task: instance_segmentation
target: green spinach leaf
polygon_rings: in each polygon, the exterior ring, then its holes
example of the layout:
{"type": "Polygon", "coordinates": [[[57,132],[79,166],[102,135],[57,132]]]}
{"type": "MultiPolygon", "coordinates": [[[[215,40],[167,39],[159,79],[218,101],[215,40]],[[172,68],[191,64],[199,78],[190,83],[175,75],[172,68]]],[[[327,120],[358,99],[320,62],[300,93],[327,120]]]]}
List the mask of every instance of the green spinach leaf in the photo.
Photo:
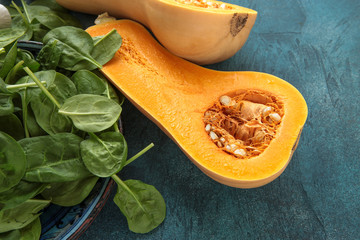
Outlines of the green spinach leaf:
{"type": "Polygon", "coordinates": [[[0,239],[9,240],[36,240],[40,239],[41,233],[41,224],[40,219],[38,216],[37,218],[26,226],[22,228],[2,233],[0,233],[0,239]]]}
{"type": "Polygon", "coordinates": [[[51,183],[49,188],[48,188],[40,194],[46,199],[52,200],[51,202],[60,206],[66,206],[64,207],[73,206],[79,204],[88,196],[93,188],[97,182],[99,178],[95,176],[90,176],[90,177],[75,181],[69,182],[55,183],[51,183]]]}
{"type": "Polygon", "coordinates": [[[30,182],[23,180],[21,180],[18,184],[6,191],[1,193],[0,198],[0,202],[4,205],[3,209],[6,209],[13,208],[34,197],[43,191],[47,188],[48,184],[38,183],[34,182],[30,182]]]}
{"type": "Polygon", "coordinates": [[[23,150],[21,146],[10,136],[4,132],[0,132],[0,193],[8,190],[20,182],[20,181],[24,175],[26,168],[26,158],[23,150]]]}
{"type": "Polygon", "coordinates": [[[86,70],[79,70],[72,75],[71,79],[74,83],[77,89],[79,95],[80,94],[87,94],[102,95],[106,90],[106,83],[100,78],[95,74],[90,71],[86,70]]]}
{"type": "Polygon", "coordinates": [[[15,229],[17,230],[7,231],[9,232],[0,233],[0,239],[5,240],[17,240],[21,239],[21,233],[19,229],[15,229]]]}
{"type": "Polygon", "coordinates": [[[14,112],[14,108],[13,99],[14,95],[13,94],[5,93],[0,92],[0,116],[5,116],[10,114],[14,112]]]}
{"type": "Polygon", "coordinates": [[[106,87],[106,88],[102,95],[106,96],[111,99],[118,103],[120,105],[122,105],[124,101],[125,97],[120,93],[114,89],[112,85],[110,83],[98,69],[96,69],[92,71],[95,75],[99,77],[106,87]]]}
{"type": "Polygon", "coordinates": [[[37,60],[41,63],[53,62],[52,57],[47,51],[51,50],[53,52],[61,52],[60,58],[56,54],[56,62],[58,62],[58,67],[73,71],[76,71],[84,68],[90,70],[97,68],[102,68],[102,65],[95,60],[91,55],[94,45],[93,41],[90,35],[85,31],[79,28],[74,27],[70,26],[65,26],[56,28],[48,32],[45,36],[43,40],[44,44],[48,45],[49,44],[52,48],[43,48],[39,53],[37,60]]]}
{"type": "Polygon", "coordinates": [[[24,132],[24,130],[20,119],[14,114],[8,114],[10,115],[1,116],[0,119],[0,131],[4,132],[11,136],[16,140],[19,140],[25,137],[24,132]]]}
{"type": "Polygon", "coordinates": [[[90,132],[99,132],[104,130],[110,127],[119,119],[121,111],[121,106],[114,101],[103,96],[94,95],[90,94],[80,94],[69,98],[65,100],[64,104],[59,108],[59,113],[69,117],[77,128],[83,131],[90,132]]]}
{"type": "Polygon", "coordinates": [[[127,157],[127,146],[124,136],[119,132],[105,132],[97,136],[90,132],[90,138],[81,142],[80,147],[81,151],[81,155],[84,163],[90,172],[97,176],[102,177],[108,177],[120,171],[124,165],[126,161],[127,157]]]}
{"type": "MultiPolygon", "coordinates": [[[[32,89],[27,89],[28,97],[27,102],[30,102],[33,112],[37,122],[41,128],[45,130],[49,134],[53,134],[61,132],[67,132],[71,131],[72,125],[71,120],[65,116],[58,114],[58,107],[50,100],[46,94],[44,94],[40,88],[34,88],[32,89]]],[[[77,91],[75,86],[71,80],[65,76],[52,70],[47,71],[41,71],[34,74],[41,81],[45,81],[47,90],[51,93],[54,98],[61,104],[68,98],[75,95],[77,91]]],[[[21,79],[20,83],[21,82],[34,82],[30,77],[26,77],[21,79]]]]}
{"type": "Polygon", "coordinates": [[[21,237],[18,239],[21,240],[35,240],[40,239],[41,233],[41,224],[40,217],[37,217],[36,219],[26,226],[20,229],[20,231],[21,237]]]}
{"type": "Polygon", "coordinates": [[[16,62],[17,54],[17,42],[14,42],[11,47],[9,51],[8,51],[6,56],[4,60],[4,64],[3,64],[1,69],[0,70],[0,78],[5,78],[11,69],[12,69],[16,62]]]}
{"type": "Polygon", "coordinates": [[[95,60],[101,64],[105,64],[106,63],[112,59],[114,55],[120,47],[122,43],[122,39],[118,32],[114,29],[107,34],[106,35],[94,38],[94,47],[91,53],[91,55],[95,60]]]}
{"type": "Polygon", "coordinates": [[[80,144],[83,139],[71,133],[61,133],[57,134],[28,138],[23,139],[19,141],[25,152],[27,160],[27,167],[25,175],[22,179],[33,182],[43,182],[47,183],[54,182],[65,182],[78,180],[92,175],[87,169],[82,160],[80,154],[80,144]]]}
{"type": "Polygon", "coordinates": [[[49,200],[44,200],[30,199],[14,208],[8,209],[4,209],[0,211],[0,233],[22,228],[26,226],[36,220],[40,214],[39,211],[46,207],[50,202],[49,200]]]}
{"type": "Polygon", "coordinates": [[[117,181],[118,187],[117,192],[113,200],[120,209],[127,219],[128,225],[130,230],[136,233],[146,233],[152,230],[162,223],[165,217],[166,213],[166,209],[165,202],[161,194],[157,191],[155,187],[144,183],[138,180],[130,180],[122,181],[115,174],[116,178],[112,178],[117,181]]]}

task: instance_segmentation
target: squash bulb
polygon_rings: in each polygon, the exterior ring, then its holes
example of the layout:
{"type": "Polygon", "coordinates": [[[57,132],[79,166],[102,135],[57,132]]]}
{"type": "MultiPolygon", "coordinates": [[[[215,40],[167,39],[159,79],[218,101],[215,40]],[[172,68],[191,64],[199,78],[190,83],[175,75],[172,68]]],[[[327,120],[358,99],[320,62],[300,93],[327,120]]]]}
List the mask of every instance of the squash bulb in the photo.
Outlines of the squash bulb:
{"type": "Polygon", "coordinates": [[[86,31],[92,36],[104,35],[115,28],[123,38],[122,45],[111,61],[104,65],[101,71],[134,105],[170,137],[196,166],[211,178],[223,184],[240,188],[250,188],[262,186],[274,180],[285,170],[297,146],[301,132],[306,120],[308,111],[306,103],[300,92],[289,83],[273,75],[257,72],[227,72],[211,70],[185,60],[172,54],[159,44],[145,28],[138,23],[128,20],[118,20],[90,27],[86,31]]]}
{"type": "Polygon", "coordinates": [[[257,16],[257,12],[253,10],[235,5],[216,1],[184,0],[109,0],[105,1],[99,0],[56,0],[59,4],[71,10],[99,15],[107,11],[112,16],[120,18],[128,18],[139,22],[152,31],[154,35],[161,44],[171,52],[176,55],[198,64],[204,65],[223,61],[233,56],[245,43],[255,22],[257,16]]]}

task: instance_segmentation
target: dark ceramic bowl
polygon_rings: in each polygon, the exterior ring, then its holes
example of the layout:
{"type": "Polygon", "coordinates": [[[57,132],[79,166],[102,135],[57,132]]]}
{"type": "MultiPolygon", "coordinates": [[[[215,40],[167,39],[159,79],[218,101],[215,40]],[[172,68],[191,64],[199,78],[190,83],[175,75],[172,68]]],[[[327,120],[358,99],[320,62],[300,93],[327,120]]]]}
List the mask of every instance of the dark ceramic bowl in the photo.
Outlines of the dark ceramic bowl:
{"type": "MultiPolygon", "coordinates": [[[[111,178],[100,178],[87,198],[81,203],[75,206],[69,207],[63,207],[51,204],[44,210],[40,217],[42,227],[41,240],[46,240],[50,239],[63,240],[77,239],[89,226],[104,206],[109,196],[114,183],[111,178]]],[[[35,57],[42,47],[42,43],[31,41],[18,41],[18,47],[30,51],[35,57]]],[[[119,122],[120,130],[122,130],[121,121],[120,119],[119,122]]]]}

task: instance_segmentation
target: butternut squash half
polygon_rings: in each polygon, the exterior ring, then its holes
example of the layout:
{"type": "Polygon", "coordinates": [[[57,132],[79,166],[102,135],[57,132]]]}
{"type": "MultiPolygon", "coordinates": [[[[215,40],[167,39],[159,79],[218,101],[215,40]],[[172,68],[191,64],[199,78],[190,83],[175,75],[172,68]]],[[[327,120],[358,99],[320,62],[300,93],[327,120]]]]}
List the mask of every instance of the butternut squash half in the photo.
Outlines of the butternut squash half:
{"type": "Polygon", "coordinates": [[[120,18],[126,18],[138,21],[151,30],[156,37],[168,50],[174,54],[199,64],[209,64],[222,61],[231,57],[244,45],[256,20],[257,12],[253,10],[231,4],[214,1],[188,0],[79,0],[56,0],[59,4],[69,9],[76,11],[94,14],[99,14],[107,12],[112,16],[120,18]]]}
{"type": "Polygon", "coordinates": [[[205,174],[219,182],[233,187],[246,188],[259,187],[272,181],[282,173],[288,164],[297,146],[302,129],[307,117],[307,105],[300,92],[287,82],[269,74],[254,72],[226,72],[210,70],[187,61],[172,54],[160,45],[142,25],[129,20],[119,20],[92,26],[86,30],[93,36],[104,35],[115,28],[123,38],[123,44],[110,62],[103,67],[102,71],[115,86],[143,113],[162,129],[205,174]]]}

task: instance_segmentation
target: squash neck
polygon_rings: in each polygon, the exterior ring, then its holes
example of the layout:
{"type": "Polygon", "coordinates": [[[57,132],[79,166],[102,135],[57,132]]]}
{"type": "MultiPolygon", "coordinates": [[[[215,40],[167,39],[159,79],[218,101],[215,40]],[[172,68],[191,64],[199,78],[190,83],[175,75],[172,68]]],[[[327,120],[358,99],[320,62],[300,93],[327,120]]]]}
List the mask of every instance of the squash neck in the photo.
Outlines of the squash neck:
{"type": "Polygon", "coordinates": [[[108,13],[111,15],[118,18],[122,18],[131,19],[143,24],[144,25],[148,28],[148,17],[146,13],[146,8],[155,0],[130,0],[132,1],[126,0],[109,0],[111,1],[107,1],[110,7],[107,9],[113,9],[108,13]]]}

